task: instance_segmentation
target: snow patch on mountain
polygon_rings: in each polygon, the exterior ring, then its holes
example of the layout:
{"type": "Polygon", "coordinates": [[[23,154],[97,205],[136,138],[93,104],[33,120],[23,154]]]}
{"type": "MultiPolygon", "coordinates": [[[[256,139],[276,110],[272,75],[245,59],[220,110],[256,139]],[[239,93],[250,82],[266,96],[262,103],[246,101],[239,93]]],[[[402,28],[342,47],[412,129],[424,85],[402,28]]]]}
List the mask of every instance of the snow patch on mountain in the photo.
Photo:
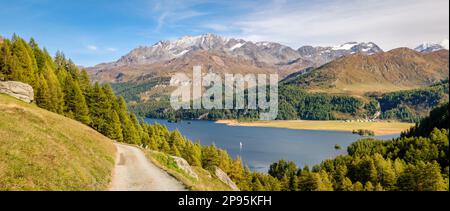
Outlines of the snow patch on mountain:
{"type": "Polygon", "coordinates": [[[355,46],[359,44],[355,42],[349,42],[351,43],[346,43],[342,45],[336,46],[333,47],[332,50],[349,50],[355,46]]]}
{"type": "Polygon", "coordinates": [[[236,49],[240,48],[246,44],[247,43],[239,43],[235,45],[228,50],[230,51],[234,51],[236,49]]]}
{"type": "Polygon", "coordinates": [[[444,39],[440,44],[429,42],[425,42],[420,45],[413,50],[417,50],[415,51],[423,53],[428,53],[437,51],[442,50],[444,49],[449,50],[449,41],[448,39],[444,39]]]}
{"type": "Polygon", "coordinates": [[[175,55],[176,57],[180,57],[184,55],[189,52],[191,51],[189,50],[183,50],[183,51],[175,55]]]}

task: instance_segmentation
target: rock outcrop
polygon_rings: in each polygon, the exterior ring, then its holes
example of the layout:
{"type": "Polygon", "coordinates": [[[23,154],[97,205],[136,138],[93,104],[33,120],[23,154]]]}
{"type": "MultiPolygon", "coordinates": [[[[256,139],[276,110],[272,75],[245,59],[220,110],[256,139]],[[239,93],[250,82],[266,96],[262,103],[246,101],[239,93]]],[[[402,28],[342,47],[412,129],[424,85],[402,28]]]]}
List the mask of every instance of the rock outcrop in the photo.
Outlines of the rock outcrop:
{"type": "Polygon", "coordinates": [[[178,157],[172,156],[172,157],[175,161],[178,167],[190,176],[194,178],[196,180],[198,180],[198,176],[194,171],[187,161],[185,159],[178,157]]]}
{"type": "Polygon", "coordinates": [[[33,88],[29,85],[21,82],[11,81],[0,81],[0,93],[9,95],[25,102],[30,103],[34,101],[34,92],[33,88]]]}
{"type": "Polygon", "coordinates": [[[215,176],[221,181],[227,185],[234,191],[239,191],[239,188],[237,186],[229,177],[223,170],[217,167],[215,169],[215,176]]]}

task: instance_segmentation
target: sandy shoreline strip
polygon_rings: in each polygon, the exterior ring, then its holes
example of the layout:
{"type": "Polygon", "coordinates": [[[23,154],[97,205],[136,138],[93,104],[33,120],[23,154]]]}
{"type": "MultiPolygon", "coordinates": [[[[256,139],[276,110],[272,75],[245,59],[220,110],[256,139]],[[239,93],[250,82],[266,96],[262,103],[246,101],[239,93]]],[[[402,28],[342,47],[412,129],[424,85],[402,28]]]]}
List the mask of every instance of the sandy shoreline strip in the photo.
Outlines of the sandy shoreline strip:
{"type": "Polygon", "coordinates": [[[415,125],[410,123],[380,121],[382,122],[356,122],[334,121],[321,121],[299,120],[285,120],[263,121],[247,121],[249,122],[234,120],[219,120],[215,123],[221,124],[225,124],[231,126],[256,127],[263,127],[282,128],[300,130],[306,130],[329,131],[341,131],[350,132],[361,129],[374,131],[376,135],[388,135],[399,134],[415,125]]]}

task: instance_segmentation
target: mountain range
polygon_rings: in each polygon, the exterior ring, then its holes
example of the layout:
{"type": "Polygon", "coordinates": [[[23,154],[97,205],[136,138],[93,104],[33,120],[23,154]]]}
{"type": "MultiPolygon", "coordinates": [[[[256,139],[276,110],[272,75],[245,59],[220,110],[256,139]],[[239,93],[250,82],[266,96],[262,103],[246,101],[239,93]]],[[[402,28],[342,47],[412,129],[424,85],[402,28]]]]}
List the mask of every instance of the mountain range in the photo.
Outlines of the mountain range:
{"type": "Polygon", "coordinates": [[[299,72],[311,67],[317,67],[344,56],[359,53],[369,55],[383,52],[383,50],[374,43],[363,43],[351,42],[332,47],[320,47],[304,46],[296,50],[292,48],[278,43],[270,42],[253,42],[240,39],[226,38],[213,34],[207,34],[199,36],[187,36],[174,41],[161,41],[151,46],[142,46],[135,49],[115,62],[100,64],[89,69],[91,74],[95,80],[105,82],[122,82],[132,80],[144,75],[157,71],[167,73],[175,71],[190,71],[194,63],[203,64],[207,70],[216,72],[227,71],[234,73],[259,73],[276,72],[283,77],[293,73],[299,72]],[[190,67],[185,69],[182,67],[190,67]]]}
{"type": "Polygon", "coordinates": [[[226,38],[211,33],[198,36],[186,36],[174,41],[161,41],[151,46],[142,46],[135,49],[115,62],[100,64],[87,70],[94,81],[110,83],[122,83],[127,82],[133,86],[141,84],[145,87],[149,84],[158,84],[142,91],[141,99],[149,99],[148,93],[158,94],[169,92],[168,79],[176,72],[192,73],[192,66],[202,65],[204,72],[241,74],[254,73],[278,73],[284,84],[293,84],[304,87],[312,91],[342,93],[357,95],[362,95],[367,92],[386,92],[411,89],[430,85],[440,80],[448,79],[448,39],[440,44],[425,43],[414,49],[404,48],[398,48],[385,52],[376,44],[372,42],[350,42],[330,47],[323,47],[303,46],[296,50],[290,47],[275,42],[253,42],[240,39],[226,38]]]}

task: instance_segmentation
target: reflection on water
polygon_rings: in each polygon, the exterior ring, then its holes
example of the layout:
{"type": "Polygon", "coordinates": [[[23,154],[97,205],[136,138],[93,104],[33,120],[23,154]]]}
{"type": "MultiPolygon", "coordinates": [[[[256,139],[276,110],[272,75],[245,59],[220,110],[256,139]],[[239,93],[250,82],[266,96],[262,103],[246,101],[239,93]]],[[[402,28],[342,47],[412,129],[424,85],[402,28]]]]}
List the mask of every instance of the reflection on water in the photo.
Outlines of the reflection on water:
{"type": "MultiPolygon", "coordinates": [[[[245,164],[249,166],[252,170],[263,172],[267,172],[269,165],[281,159],[293,161],[300,166],[308,165],[311,166],[318,164],[323,160],[332,158],[345,153],[348,145],[362,138],[349,132],[325,131],[318,131],[296,130],[277,128],[247,127],[238,127],[219,124],[209,121],[184,121],[181,123],[168,123],[167,120],[149,119],[145,119],[149,123],[159,123],[167,126],[169,130],[174,130],[178,129],[184,136],[194,141],[198,141],[203,145],[209,145],[214,144],[218,147],[226,150],[232,157],[241,156],[245,164]],[[335,150],[336,143],[342,146],[342,150],[335,150]]],[[[375,138],[388,140],[396,137],[399,135],[391,135],[387,136],[379,136],[375,138]]]]}

